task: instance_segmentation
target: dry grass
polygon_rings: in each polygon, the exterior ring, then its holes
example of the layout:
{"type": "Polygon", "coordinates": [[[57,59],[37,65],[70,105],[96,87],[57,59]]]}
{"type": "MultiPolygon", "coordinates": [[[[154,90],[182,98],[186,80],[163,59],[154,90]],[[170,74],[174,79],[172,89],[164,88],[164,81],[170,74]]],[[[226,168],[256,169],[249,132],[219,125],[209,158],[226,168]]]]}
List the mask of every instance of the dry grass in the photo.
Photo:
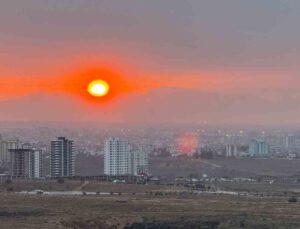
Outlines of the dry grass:
{"type": "Polygon", "coordinates": [[[59,183],[55,180],[13,180],[11,184],[5,184],[5,181],[1,181],[0,186],[0,191],[2,192],[11,191],[17,192],[24,191],[40,190],[55,191],[62,191],[73,190],[77,187],[81,185],[83,183],[80,181],[67,181],[61,184],[59,183]]]}
{"type": "Polygon", "coordinates": [[[178,176],[188,176],[191,174],[196,174],[200,176],[206,174],[213,177],[214,176],[221,177],[225,176],[234,177],[249,177],[259,175],[282,176],[290,176],[300,174],[300,160],[267,159],[230,159],[224,158],[209,160],[205,160],[189,158],[157,158],[151,158],[150,165],[150,170],[153,175],[158,176],[163,176],[171,178],[178,176]]]}
{"type": "Polygon", "coordinates": [[[234,218],[246,215],[252,219],[260,219],[271,220],[283,225],[287,224],[291,224],[300,226],[300,215],[299,204],[289,204],[286,198],[268,198],[248,197],[217,195],[193,195],[187,194],[183,196],[176,195],[172,196],[157,197],[149,196],[89,196],[67,197],[29,196],[10,194],[0,194],[0,201],[1,210],[0,212],[1,228],[64,228],[68,227],[73,228],[84,228],[77,226],[82,225],[87,228],[102,228],[98,225],[117,225],[122,229],[124,225],[136,222],[141,222],[144,217],[149,219],[153,218],[164,221],[168,220],[189,219],[190,221],[200,219],[212,219],[220,221],[234,218]],[[4,214],[5,211],[12,214],[4,214]]]}

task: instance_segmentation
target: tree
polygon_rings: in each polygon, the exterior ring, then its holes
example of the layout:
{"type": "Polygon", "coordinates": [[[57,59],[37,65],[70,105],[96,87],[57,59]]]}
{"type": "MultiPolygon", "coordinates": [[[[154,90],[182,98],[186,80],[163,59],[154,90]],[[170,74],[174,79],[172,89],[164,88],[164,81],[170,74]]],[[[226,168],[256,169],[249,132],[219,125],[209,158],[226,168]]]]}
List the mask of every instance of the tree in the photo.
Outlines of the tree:
{"type": "Polygon", "coordinates": [[[298,201],[296,197],[290,197],[288,200],[289,203],[296,203],[298,201]]]}
{"type": "Polygon", "coordinates": [[[12,180],[10,179],[6,179],[5,182],[5,184],[12,184],[12,180]]]}

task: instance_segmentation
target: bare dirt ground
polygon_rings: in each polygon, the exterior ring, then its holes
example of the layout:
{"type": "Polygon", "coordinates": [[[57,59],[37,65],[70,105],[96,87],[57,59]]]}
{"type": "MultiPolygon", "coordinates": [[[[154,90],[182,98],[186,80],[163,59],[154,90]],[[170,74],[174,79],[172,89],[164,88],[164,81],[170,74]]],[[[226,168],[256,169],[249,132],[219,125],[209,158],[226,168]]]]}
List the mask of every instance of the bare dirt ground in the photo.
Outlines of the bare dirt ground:
{"type": "Polygon", "coordinates": [[[98,228],[106,229],[163,228],[187,228],[191,229],[196,228],[216,229],[227,228],[300,228],[300,207],[299,203],[288,203],[287,198],[271,198],[249,197],[207,194],[197,195],[187,193],[183,195],[176,194],[167,196],[83,196],[72,196],[57,197],[33,195],[3,194],[0,194],[0,215],[1,227],[6,229],[15,228],[98,228]]]}
{"type": "Polygon", "coordinates": [[[246,172],[250,172],[259,175],[282,176],[287,176],[300,175],[300,160],[277,159],[254,159],[245,158],[241,159],[215,159],[210,161],[215,164],[218,164],[220,167],[230,169],[234,171],[246,172]]]}
{"type": "Polygon", "coordinates": [[[153,185],[148,185],[126,184],[116,184],[109,182],[91,181],[69,180],[66,179],[61,183],[56,180],[14,180],[7,184],[4,180],[0,182],[0,192],[10,192],[32,191],[36,190],[49,191],[80,191],[99,192],[132,193],[144,193],[152,191],[163,191],[167,190],[174,191],[186,190],[181,186],[153,185]]]}
{"type": "MultiPolygon", "coordinates": [[[[180,176],[187,176],[190,174],[197,174],[200,176],[204,174],[211,176],[251,176],[260,175],[285,176],[300,175],[300,160],[274,159],[254,159],[244,158],[238,159],[220,158],[209,160],[205,160],[182,157],[175,158],[173,157],[151,157],[149,162],[150,166],[150,172],[155,176],[162,176],[172,178],[180,176]]],[[[103,174],[103,155],[93,156],[81,156],[76,159],[76,172],[80,175],[98,175],[103,174]]]]}
{"type": "Polygon", "coordinates": [[[272,159],[230,159],[224,158],[208,160],[195,159],[191,158],[157,158],[151,158],[150,163],[150,170],[153,175],[158,176],[162,176],[172,178],[180,176],[188,176],[191,174],[201,176],[204,174],[211,176],[224,177],[222,176],[237,177],[248,177],[260,175],[277,176],[287,176],[300,175],[300,160],[272,159]]]}
{"type": "Polygon", "coordinates": [[[0,183],[0,192],[13,192],[28,191],[37,190],[58,191],[65,191],[70,190],[68,191],[74,190],[83,184],[83,182],[81,181],[75,181],[69,180],[63,183],[59,183],[55,180],[14,180],[10,183],[8,184],[4,181],[6,180],[1,180],[0,183]]]}

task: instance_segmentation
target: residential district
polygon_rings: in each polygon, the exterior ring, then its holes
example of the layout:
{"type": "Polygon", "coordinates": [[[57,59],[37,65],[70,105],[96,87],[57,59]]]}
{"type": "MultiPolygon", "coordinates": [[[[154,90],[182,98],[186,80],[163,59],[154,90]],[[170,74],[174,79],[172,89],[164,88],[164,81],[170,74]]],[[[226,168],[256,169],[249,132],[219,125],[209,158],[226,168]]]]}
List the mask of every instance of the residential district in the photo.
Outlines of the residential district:
{"type": "MultiPolygon", "coordinates": [[[[155,129],[149,128],[118,128],[104,129],[102,133],[98,128],[68,128],[60,129],[48,127],[35,127],[33,128],[15,128],[5,129],[0,139],[0,156],[1,176],[13,179],[45,179],[92,176],[113,177],[140,176],[145,177],[161,177],[169,175],[163,171],[164,168],[156,169],[154,165],[166,160],[177,158],[201,159],[203,163],[206,159],[207,165],[218,166],[208,161],[213,159],[238,160],[236,164],[241,163],[242,159],[253,160],[271,160],[275,159],[296,160],[300,157],[300,133],[274,130],[267,131],[247,130],[224,130],[212,128],[208,129],[200,128],[155,129]],[[60,135],[69,137],[56,137],[60,135]],[[120,137],[110,137],[115,135],[120,137]],[[47,143],[44,139],[49,139],[47,143]]],[[[193,178],[218,176],[216,174],[201,170],[201,174],[197,171],[191,171],[189,176],[193,178]]],[[[175,169],[172,174],[174,179],[184,176],[188,176],[175,169]]],[[[226,174],[227,177],[242,176],[253,179],[253,176],[241,175],[226,174]]],[[[169,167],[168,160],[165,169],[169,167]]]]}

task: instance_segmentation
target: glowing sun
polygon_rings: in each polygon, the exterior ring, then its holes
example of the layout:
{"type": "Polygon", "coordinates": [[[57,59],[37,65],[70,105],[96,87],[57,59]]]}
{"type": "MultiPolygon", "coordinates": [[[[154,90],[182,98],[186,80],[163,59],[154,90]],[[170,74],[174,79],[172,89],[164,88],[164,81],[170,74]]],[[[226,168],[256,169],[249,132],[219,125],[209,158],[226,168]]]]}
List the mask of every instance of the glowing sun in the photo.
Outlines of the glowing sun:
{"type": "Polygon", "coordinates": [[[93,96],[98,97],[102,97],[108,94],[110,88],[108,83],[102,80],[93,80],[88,86],[87,91],[93,96]]]}

